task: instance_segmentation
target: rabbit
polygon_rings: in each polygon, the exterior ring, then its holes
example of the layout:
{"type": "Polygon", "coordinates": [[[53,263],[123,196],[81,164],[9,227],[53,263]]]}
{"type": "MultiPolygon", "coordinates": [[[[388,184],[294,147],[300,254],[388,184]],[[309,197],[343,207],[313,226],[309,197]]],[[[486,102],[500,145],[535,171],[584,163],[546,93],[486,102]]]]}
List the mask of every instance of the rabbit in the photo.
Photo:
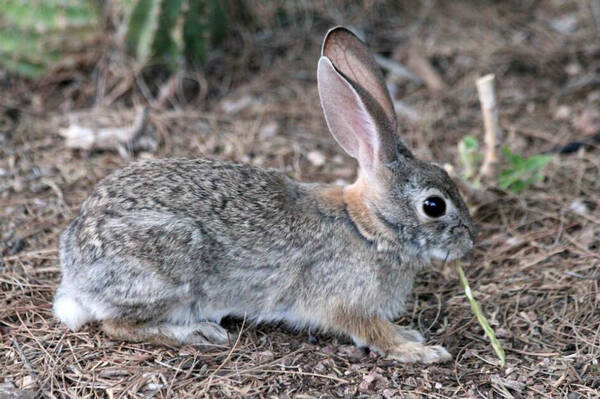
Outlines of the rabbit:
{"type": "Polygon", "coordinates": [[[397,133],[397,118],[382,74],[365,44],[346,28],[335,27],[326,34],[317,68],[319,97],[328,128],[341,147],[358,162],[357,181],[346,186],[295,181],[279,171],[230,162],[204,159],[167,159],[136,162],[103,178],[80,208],[79,214],[61,235],[59,246],[62,277],[54,302],[54,316],[74,332],[88,322],[99,321],[104,332],[113,339],[172,345],[195,344],[211,345],[229,343],[229,334],[219,323],[224,316],[244,318],[254,322],[282,322],[293,328],[316,329],[349,337],[357,344],[402,362],[441,362],[452,358],[442,346],[426,345],[420,332],[398,326],[391,321],[405,309],[406,298],[411,292],[415,274],[434,259],[449,260],[468,255],[473,245],[473,222],[454,182],[441,167],[416,159],[397,133]]]}

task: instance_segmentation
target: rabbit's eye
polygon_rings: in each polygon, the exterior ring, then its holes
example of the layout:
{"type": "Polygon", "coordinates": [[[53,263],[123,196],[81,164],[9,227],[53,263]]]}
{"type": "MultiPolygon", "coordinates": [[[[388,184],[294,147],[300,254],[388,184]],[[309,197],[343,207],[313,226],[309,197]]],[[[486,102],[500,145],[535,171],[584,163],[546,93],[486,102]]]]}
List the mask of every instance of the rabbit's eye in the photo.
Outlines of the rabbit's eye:
{"type": "Polygon", "coordinates": [[[429,196],[424,200],[423,205],[423,212],[428,216],[432,218],[438,218],[444,215],[446,210],[446,203],[444,199],[438,196],[429,196]]]}

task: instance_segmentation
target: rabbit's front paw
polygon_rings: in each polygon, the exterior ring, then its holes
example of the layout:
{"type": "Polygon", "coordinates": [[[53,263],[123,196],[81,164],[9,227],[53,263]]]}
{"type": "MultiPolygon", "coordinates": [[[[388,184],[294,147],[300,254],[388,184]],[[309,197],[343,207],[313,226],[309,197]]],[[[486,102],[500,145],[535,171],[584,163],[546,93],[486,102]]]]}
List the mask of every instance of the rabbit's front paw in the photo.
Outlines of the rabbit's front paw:
{"type": "Polygon", "coordinates": [[[412,362],[433,363],[449,361],[453,358],[446,349],[438,345],[432,346],[428,346],[413,342],[407,342],[398,345],[387,353],[387,357],[393,359],[403,362],[412,362]]]}
{"type": "Polygon", "coordinates": [[[229,341],[229,336],[227,331],[217,323],[209,322],[203,322],[192,325],[180,327],[178,326],[174,328],[180,331],[178,335],[175,331],[173,331],[181,344],[197,344],[201,345],[212,344],[227,344],[229,341]]]}

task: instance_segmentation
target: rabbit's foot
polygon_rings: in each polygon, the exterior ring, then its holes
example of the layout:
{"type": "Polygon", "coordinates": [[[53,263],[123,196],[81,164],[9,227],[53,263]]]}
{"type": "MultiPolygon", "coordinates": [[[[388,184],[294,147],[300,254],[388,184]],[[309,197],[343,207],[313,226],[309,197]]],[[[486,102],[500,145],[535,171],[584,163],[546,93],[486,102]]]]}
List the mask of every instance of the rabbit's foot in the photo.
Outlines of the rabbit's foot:
{"type": "Polygon", "coordinates": [[[403,362],[412,362],[433,363],[449,361],[453,358],[446,349],[439,345],[431,346],[422,345],[421,343],[409,342],[404,342],[406,343],[399,344],[387,352],[387,357],[393,359],[403,362]]]}
{"type": "Polygon", "coordinates": [[[176,345],[195,344],[199,345],[226,344],[230,341],[227,331],[217,323],[211,322],[203,322],[187,325],[169,324],[165,323],[156,325],[140,324],[129,324],[116,320],[105,320],[102,327],[106,334],[113,339],[137,342],[146,342],[170,345],[176,345]]]}
{"type": "Polygon", "coordinates": [[[404,362],[416,362],[431,363],[451,360],[451,355],[441,346],[427,346],[423,344],[424,338],[419,332],[398,326],[387,320],[377,317],[366,318],[358,312],[340,307],[332,320],[337,329],[350,335],[358,346],[368,346],[370,349],[385,355],[390,358],[404,362]]]}
{"type": "Polygon", "coordinates": [[[185,327],[190,329],[188,334],[185,337],[187,344],[229,344],[229,336],[227,330],[216,323],[207,321],[191,325],[185,327]]]}

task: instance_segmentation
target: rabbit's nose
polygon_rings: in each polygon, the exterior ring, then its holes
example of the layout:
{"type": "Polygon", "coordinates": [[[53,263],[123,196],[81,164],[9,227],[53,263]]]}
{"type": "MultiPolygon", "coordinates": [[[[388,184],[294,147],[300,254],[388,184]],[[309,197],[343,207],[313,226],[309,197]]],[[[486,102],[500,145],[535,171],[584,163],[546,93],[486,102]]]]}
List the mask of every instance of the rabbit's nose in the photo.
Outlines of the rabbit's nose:
{"type": "Polygon", "coordinates": [[[458,233],[457,229],[460,229],[465,230],[469,237],[472,242],[474,242],[476,237],[478,234],[478,230],[475,226],[470,224],[466,224],[461,220],[459,220],[457,225],[453,226],[450,233],[454,234],[458,233]]]}
{"type": "Polygon", "coordinates": [[[471,232],[469,228],[459,220],[458,223],[451,227],[450,232],[454,235],[458,234],[461,230],[464,230],[469,233],[470,236],[471,234],[471,232]]]}

